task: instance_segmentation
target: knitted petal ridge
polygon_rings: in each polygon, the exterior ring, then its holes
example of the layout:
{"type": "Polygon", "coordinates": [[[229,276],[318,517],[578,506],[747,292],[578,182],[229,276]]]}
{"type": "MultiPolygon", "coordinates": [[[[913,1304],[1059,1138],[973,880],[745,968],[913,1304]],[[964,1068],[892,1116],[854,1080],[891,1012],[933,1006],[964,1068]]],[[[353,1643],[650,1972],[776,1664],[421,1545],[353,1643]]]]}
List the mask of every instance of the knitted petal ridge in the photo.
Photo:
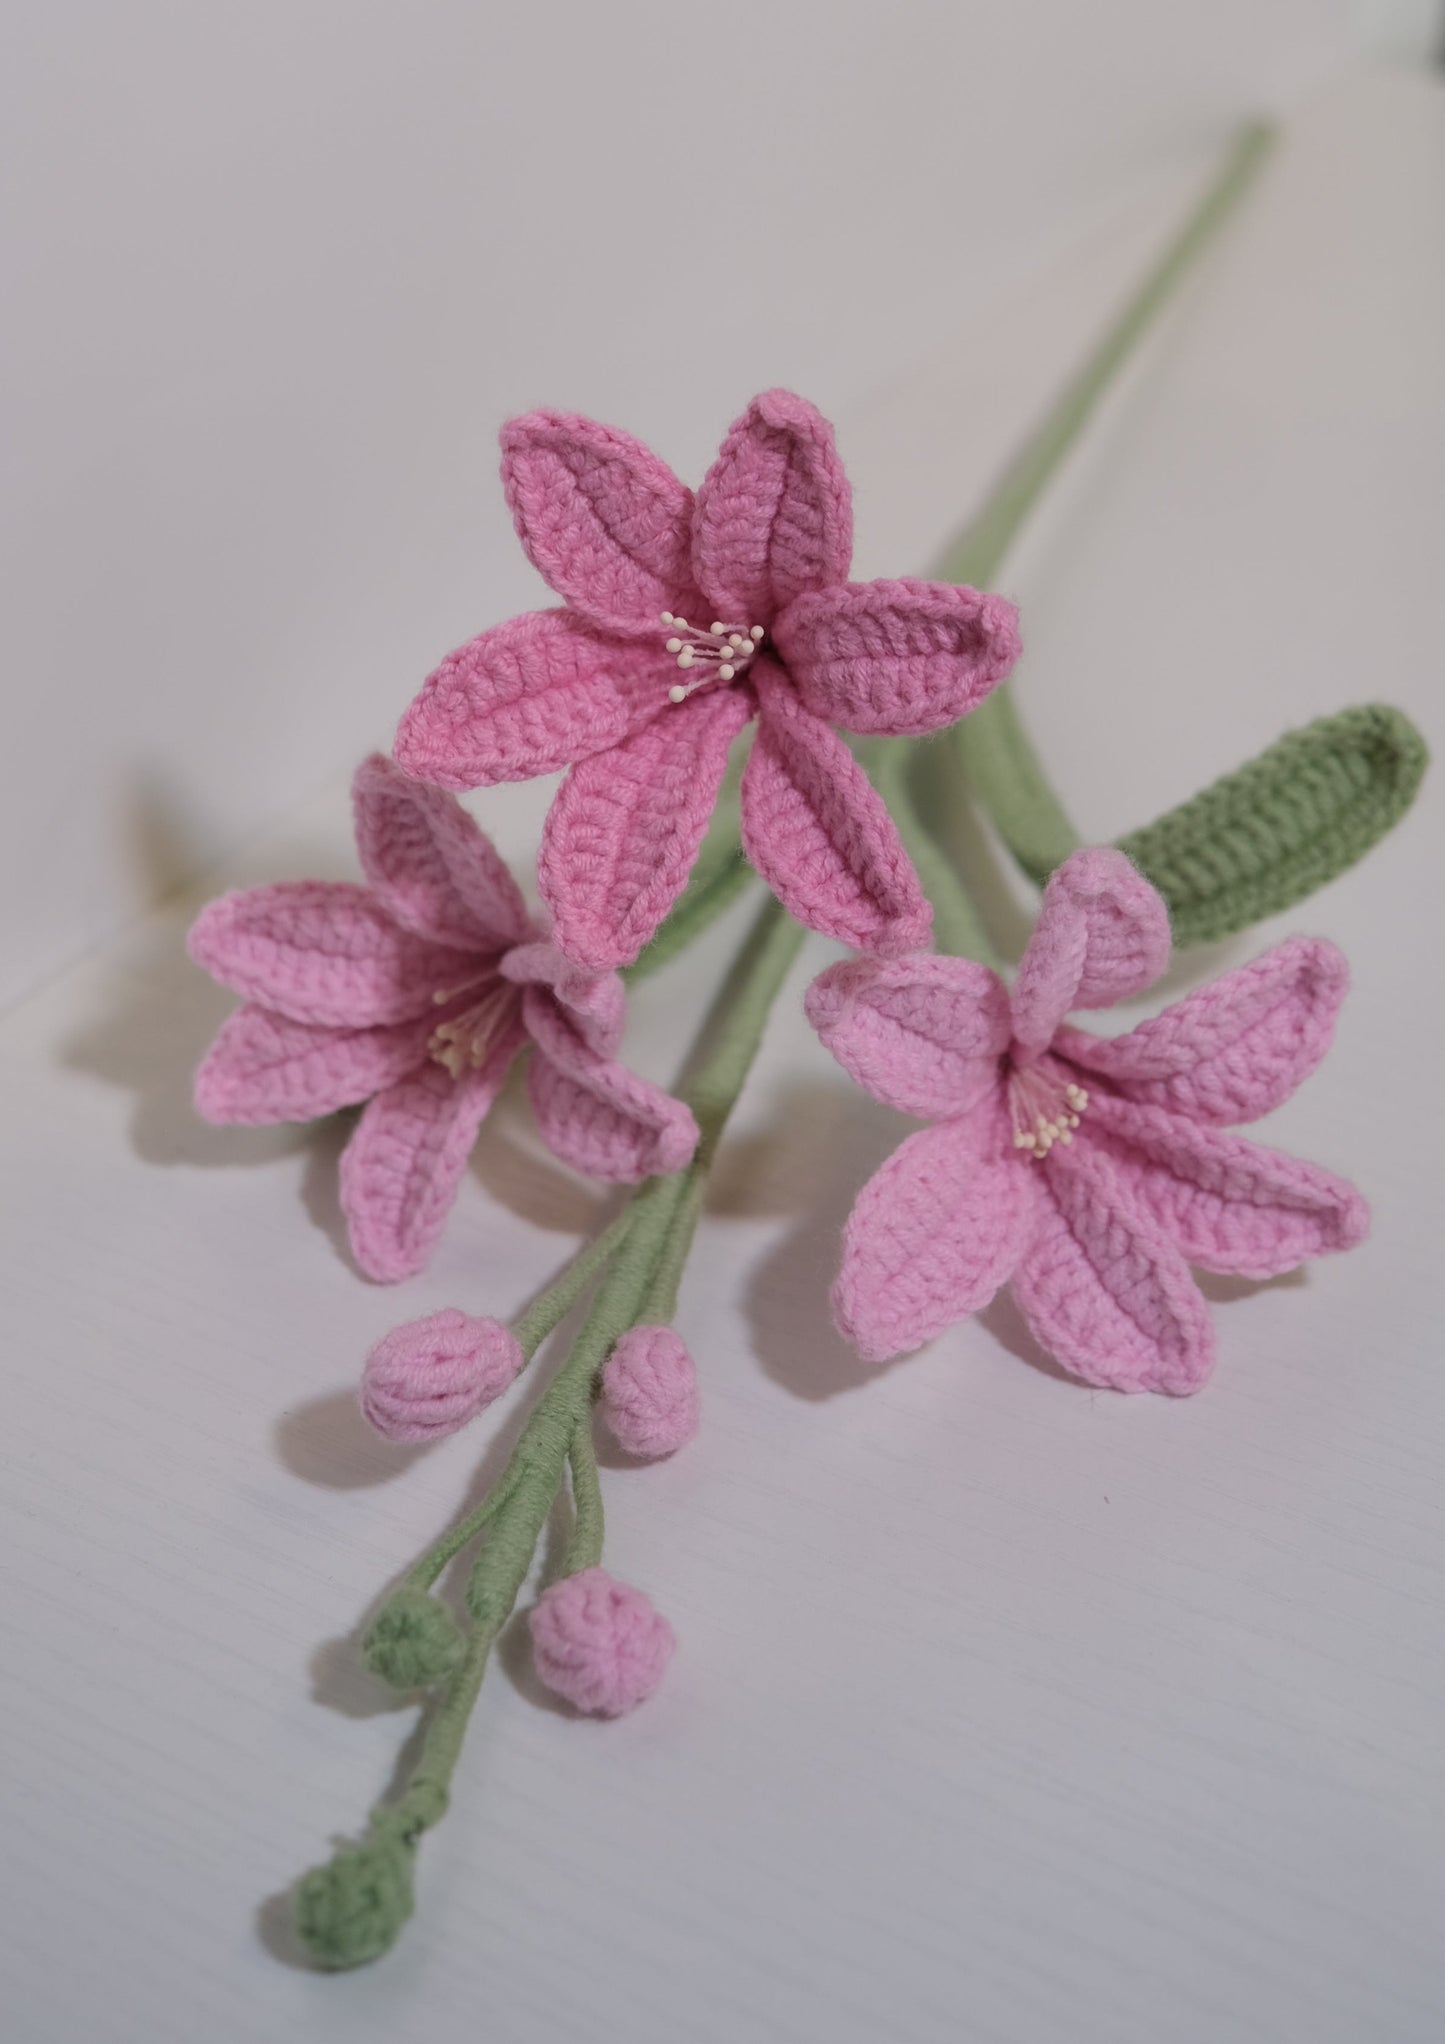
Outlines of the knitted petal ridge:
{"type": "Polygon", "coordinates": [[[904,1113],[930,1119],[961,1114],[998,1085],[999,1058],[1010,1040],[1008,992],[995,973],[971,961],[928,953],[897,960],[851,959],[827,968],[812,983],[805,996],[805,1013],[827,1048],[848,1074],[877,1100],[904,1113]]]}
{"type": "Polygon", "coordinates": [[[497,953],[522,941],[528,934],[528,916],[522,896],[504,861],[467,811],[450,795],[416,781],[379,753],[361,764],[352,784],[356,840],[363,869],[376,897],[405,929],[436,942],[483,953],[497,953]]]}
{"type": "Polygon", "coordinates": [[[794,598],[845,579],[852,552],[851,490],[837,453],[831,425],[811,403],[783,389],[758,395],[734,424],[698,492],[692,540],[694,578],[717,618],[739,627],[768,623],[794,598]]]}

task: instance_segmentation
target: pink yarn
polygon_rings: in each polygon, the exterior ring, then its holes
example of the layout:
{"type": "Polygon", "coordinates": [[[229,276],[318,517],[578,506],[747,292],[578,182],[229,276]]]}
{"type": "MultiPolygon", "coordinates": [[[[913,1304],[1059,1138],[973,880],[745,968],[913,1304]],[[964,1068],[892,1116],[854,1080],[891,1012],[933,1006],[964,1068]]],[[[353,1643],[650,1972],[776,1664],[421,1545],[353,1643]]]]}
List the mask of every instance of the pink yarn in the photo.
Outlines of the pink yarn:
{"type": "Polygon", "coordinates": [[[530,1615],[530,1626],[536,1669],[545,1685],[580,1711],[608,1716],[620,1715],[648,1698],[659,1684],[676,1643],[672,1628],[642,1592],[618,1582],[602,1567],[590,1567],[546,1588],[530,1615]]]}
{"type": "Polygon", "coordinates": [[[1344,957],[1326,941],[1294,938],[1197,991],[1129,1033],[1106,1041],[1065,1023],[1070,1008],[1108,1006],[1150,985],[1166,966],[1170,943],[1164,903],[1118,851],[1076,852],[1053,875],[1011,994],[993,972],[966,960],[926,956],[886,963],[857,959],[827,969],[807,992],[806,1012],[835,1058],[876,1099],[934,1124],[907,1138],[861,1191],[847,1222],[833,1308],[840,1330],[874,1361],[907,1351],[983,1305],[1007,1281],[1037,1340],[1077,1377],[1116,1389],[1189,1393],[1205,1382],[1214,1361],[1213,1326],[1188,1266],[1263,1278],[1362,1240],[1369,1212],[1354,1187],[1324,1170],[1224,1132],[1223,1124],[1251,1121],[1288,1098],[1326,1053],[1348,978],[1344,957]]]}
{"type": "Polygon", "coordinates": [[[1016,612],[1003,598],[909,579],[851,584],[852,498],[828,422],[805,400],[778,389],[758,396],[732,428],[695,499],[666,466],[631,436],[580,417],[543,410],[510,422],[502,433],[504,487],[524,549],[567,607],[511,620],[455,651],[428,680],[400,723],[395,756],[416,777],[456,790],[573,767],[549,817],[539,875],[561,949],[593,970],[632,961],[682,890],[711,814],[732,737],[756,713],[761,729],[741,787],[747,853],[796,917],[859,948],[891,956],[927,941],[930,912],[886,810],[832,728],[899,734],[936,730],[977,706],[1019,655],[1016,612]]]}
{"type": "Polygon", "coordinates": [[[358,847],[368,884],[290,882],[222,897],[205,908],[189,935],[192,957],[247,1002],[222,1028],[196,1076],[196,1105],[207,1120],[236,1123],[306,1120],[367,1101],[341,1162],[341,1193],[356,1261],[374,1278],[396,1281],[423,1268],[441,1232],[478,1131],[516,1057],[530,1044],[529,1090],[540,1133],[561,1161],[594,1177],[627,1183],[682,1168],[696,1147],[697,1127],[690,1110],[614,1061],[623,1030],[624,994],[617,976],[581,970],[530,924],[519,890],[494,848],[454,797],[420,784],[378,755],[359,768],[353,788],[358,847]]]}
{"type": "Polygon", "coordinates": [[[687,1347],[672,1329],[661,1326],[637,1326],[623,1333],[615,1345],[601,1375],[601,1412],[617,1443],[629,1454],[649,1459],[670,1455],[693,1438],[699,1425],[699,1398],[696,1368],[687,1347]]]}
{"type": "Polygon", "coordinates": [[[511,1331],[493,1318],[476,1318],[452,1307],[394,1328],[373,1347],[365,1363],[359,1396],[363,1414],[376,1431],[393,1441],[412,1444],[430,1442],[459,1430],[508,1388],[524,1364],[523,1352],[511,1331]]]}

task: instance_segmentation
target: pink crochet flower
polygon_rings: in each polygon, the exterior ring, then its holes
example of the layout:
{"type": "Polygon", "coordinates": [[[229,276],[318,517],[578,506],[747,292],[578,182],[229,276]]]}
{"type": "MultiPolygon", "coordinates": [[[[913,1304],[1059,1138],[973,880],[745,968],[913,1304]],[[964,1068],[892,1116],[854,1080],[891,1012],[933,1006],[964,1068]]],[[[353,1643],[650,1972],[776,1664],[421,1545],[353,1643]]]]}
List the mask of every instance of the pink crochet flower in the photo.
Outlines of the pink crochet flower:
{"type": "Polygon", "coordinates": [[[374,1278],[397,1281],[424,1267],[444,1224],[477,1132],[517,1055],[530,1042],[529,1090],[541,1135],[562,1161],[596,1178],[630,1182],[682,1168],[696,1147],[698,1130],[689,1109],[611,1060],[622,1035],[624,998],[619,979],[580,971],[530,924],[520,892],[493,846],[455,798],[417,783],[376,755],[358,769],[353,788],[356,837],[367,884],[288,882],[222,897],[205,908],[189,935],[192,958],[246,1002],[223,1026],[196,1076],[195,1104],[208,1121],[249,1124],[308,1120],[358,1102],[368,1102],[341,1161],[341,1193],[356,1261],[374,1278]]]}
{"type": "Polygon", "coordinates": [[[1008,672],[1019,652],[1015,609],[1007,601],[962,587],[902,579],[850,584],[851,496],[828,422],[803,399],[777,389],[757,397],[733,427],[696,496],[636,439],[586,419],[543,410],[512,421],[502,431],[504,487],[524,549],[566,607],[514,618],[462,646],[430,677],[400,723],[395,756],[409,774],[457,790],[573,768],[548,816],[539,873],[559,946],[582,965],[605,970],[634,960],[685,885],[715,801],[731,741],[755,713],[760,726],[742,781],[742,838],[751,861],[798,920],[862,949],[891,956],[927,942],[931,913],[887,811],[833,725],[866,734],[917,734],[941,728],[975,707],[1008,672]]]}
{"type": "Polygon", "coordinates": [[[1214,1361],[1213,1326],[1188,1265],[1261,1279],[1362,1240],[1369,1212],[1355,1189],[1326,1171],[1223,1132],[1282,1104],[1325,1055],[1348,978],[1343,956],[1324,940],[1290,939],[1111,1041],[1065,1024],[1069,1009],[1108,1006],[1151,985],[1169,960],[1165,904],[1119,852],[1076,852],[1052,875],[1011,995],[995,973],[965,960],[927,955],[887,964],[857,959],[827,969],[807,992],[807,1013],[835,1058],[878,1100],[934,1123],[906,1140],[860,1192],[848,1221],[833,1305],[839,1328],[872,1361],[907,1351],[983,1306],[1007,1280],[1036,1338],[1073,1375],[1111,1388],[1189,1393],[1205,1382],[1214,1361]]]}
{"type": "Polygon", "coordinates": [[[534,1661],[542,1682],[581,1712],[619,1716],[648,1698],[658,1686],[676,1644],[672,1628],[643,1592],[619,1582],[597,1565],[564,1578],[545,1589],[529,1617],[534,1661]]]}

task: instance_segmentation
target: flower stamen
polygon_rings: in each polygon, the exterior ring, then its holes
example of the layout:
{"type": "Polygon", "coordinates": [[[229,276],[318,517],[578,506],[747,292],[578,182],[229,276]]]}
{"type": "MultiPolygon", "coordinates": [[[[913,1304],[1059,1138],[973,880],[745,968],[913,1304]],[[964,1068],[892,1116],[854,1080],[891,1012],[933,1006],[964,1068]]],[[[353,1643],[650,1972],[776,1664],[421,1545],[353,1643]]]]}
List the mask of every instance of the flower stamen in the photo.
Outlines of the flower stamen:
{"type": "Polygon", "coordinates": [[[1047,1156],[1055,1143],[1067,1146],[1089,1103],[1088,1091],[1074,1081],[1065,1080],[1057,1068],[1038,1062],[1021,1068],[1014,1066],[1008,1075],[1007,1090],[1013,1129],[1013,1145],[1037,1162],[1047,1156]]]}
{"type": "Polygon", "coordinates": [[[675,656],[678,668],[686,672],[696,667],[703,671],[686,684],[674,684],[669,690],[669,700],[676,705],[713,680],[731,682],[750,664],[765,634],[763,625],[744,626],[715,620],[706,632],[689,624],[685,618],[664,610],[659,621],[672,630],[665,643],[667,652],[675,656]]]}
{"type": "Polygon", "coordinates": [[[480,1069],[516,1012],[521,999],[521,988],[491,973],[456,989],[436,991],[432,999],[440,1005],[477,986],[487,990],[463,1011],[437,1027],[428,1040],[428,1055],[458,1080],[465,1071],[480,1069]]]}

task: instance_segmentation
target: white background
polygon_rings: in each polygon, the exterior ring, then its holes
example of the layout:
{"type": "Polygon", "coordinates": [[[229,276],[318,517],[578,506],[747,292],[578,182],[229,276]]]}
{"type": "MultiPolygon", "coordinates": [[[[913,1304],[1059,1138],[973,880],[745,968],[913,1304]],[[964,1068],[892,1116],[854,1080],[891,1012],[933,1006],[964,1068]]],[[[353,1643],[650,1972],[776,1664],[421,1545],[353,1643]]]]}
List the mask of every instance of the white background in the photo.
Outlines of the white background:
{"type": "MultiPolygon", "coordinates": [[[[611,1566],[655,1595],[682,1641],[663,1691],[631,1720],[595,1727],[541,1706],[519,1651],[490,1674],[447,1821],[422,1849],[419,1918],[381,1967],[335,1980],[298,1970],[274,1896],[379,1794],[410,1720],[358,1673],[344,1635],[511,1436],[514,1410],[422,1458],[368,1440],[350,1392],[365,1347],[397,1319],[447,1303],[506,1312],[555,1267],[597,1209],[537,1151],[518,1101],[490,1128],[435,1269],[399,1294],[361,1284],[338,1247],[336,1133],[206,1131],[189,1114],[188,1072],[227,1004],[182,958],[180,901],[17,1003],[0,1028],[6,1314],[3,1928],[7,2031],[25,2044],[269,2044],[273,2039],[1012,2044],[1436,2044],[1445,2012],[1440,1462],[1445,1451],[1435,1102],[1442,810],[1432,792],[1372,859],[1283,923],[1334,935],[1357,971],[1335,1053],[1267,1134],[1359,1178],[1377,1218],[1363,1250],[1270,1287],[1214,1286],[1222,1360],[1208,1392],[1184,1404],[1089,1394],[1040,1367],[1007,1307],[870,1377],[826,1331],[824,1297],[846,1199],[903,1126],[847,1088],[785,999],[717,1182],[679,1321],[704,1370],[705,1431],[672,1465],[606,1473],[611,1566]]],[[[1445,90],[1426,76],[1340,73],[1344,9],[1082,10],[906,10],[834,9],[825,43],[858,118],[887,104],[889,146],[818,111],[815,11],[770,8],[725,48],[682,8],[656,18],[697,56],[607,99],[603,49],[516,24],[505,65],[480,60],[497,28],[462,10],[291,9],[280,13],[128,9],[128,36],[35,13],[26,104],[55,151],[28,150],[42,293],[20,301],[32,458],[15,512],[32,541],[12,625],[15,664],[16,989],[28,985],[224,840],[288,811],[223,877],[349,871],[344,772],[439,649],[532,595],[498,506],[489,438],[501,411],[558,399],[634,425],[692,473],[753,385],[787,379],[833,407],[858,496],[861,573],[922,569],[1186,197],[1235,110],[1269,84],[1305,95],[1288,142],[1007,570],[1029,635],[1020,697],[1083,829],[1114,835],[1316,713],[1380,694],[1438,734],[1445,504],[1445,90]],[[704,151],[728,76],[755,89],[745,198],[704,151]],[[608,176],[578,183],[545,108],[592,85],[608,176]],[[689,290],[644,260],[643,194],[689,290]],[[737,273],[751,306],[714,318],[706,290],[737,273]]],[[[731,931],[638,997],[629,1054],[664,1079],[731,931]]],[[[486,819],[518,859],[534,844],[544,790],[488,800],[486,819]]]]}

